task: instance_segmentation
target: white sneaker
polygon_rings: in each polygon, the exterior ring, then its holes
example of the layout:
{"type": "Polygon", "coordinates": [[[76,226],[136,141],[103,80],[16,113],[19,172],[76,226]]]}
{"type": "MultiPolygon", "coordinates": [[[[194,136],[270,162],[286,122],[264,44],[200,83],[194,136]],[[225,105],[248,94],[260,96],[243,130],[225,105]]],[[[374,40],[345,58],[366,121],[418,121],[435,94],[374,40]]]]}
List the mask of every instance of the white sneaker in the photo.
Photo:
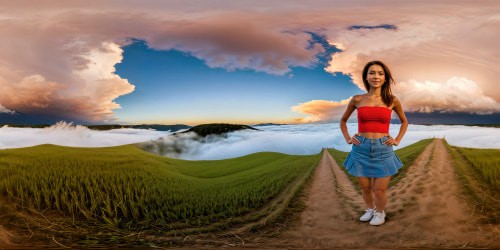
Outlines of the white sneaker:
{"type": "Polygon", "coordinates": [[[372,225],[376,226],[381,225],[385,223],[385,219],[386,215],[384,211],[380,212],[375,211],[375,212],[372,219],[370,220],[369,224],[372,225]]]}
{"type": "Polygon", "coordinates": [[[370,221],[372,218],[375,212],[375,209],[370,208],[364,211],[366,212],[360,217],[360,221],[365,222],[370,221]]]}

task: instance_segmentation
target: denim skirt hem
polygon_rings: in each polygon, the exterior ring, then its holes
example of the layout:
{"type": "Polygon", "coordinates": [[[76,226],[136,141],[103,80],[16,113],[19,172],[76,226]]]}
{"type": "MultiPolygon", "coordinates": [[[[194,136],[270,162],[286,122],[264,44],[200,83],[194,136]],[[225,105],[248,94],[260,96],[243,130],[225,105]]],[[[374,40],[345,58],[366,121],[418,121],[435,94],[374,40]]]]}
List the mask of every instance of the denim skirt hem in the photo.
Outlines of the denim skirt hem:
{"type": "Polygon", "coordinates": [[[367,177],[380,178],[395,175],[403,165],[400,159],[394,152],[392,146],[388,146],[383,143],[389,137],[384,137],[377,139],[371,139],[360,136],[356,136],[361,143],[358,145],[352,145],[352,149],[343,163],[346,169],[351,175],[359,177],[367,177]]]}

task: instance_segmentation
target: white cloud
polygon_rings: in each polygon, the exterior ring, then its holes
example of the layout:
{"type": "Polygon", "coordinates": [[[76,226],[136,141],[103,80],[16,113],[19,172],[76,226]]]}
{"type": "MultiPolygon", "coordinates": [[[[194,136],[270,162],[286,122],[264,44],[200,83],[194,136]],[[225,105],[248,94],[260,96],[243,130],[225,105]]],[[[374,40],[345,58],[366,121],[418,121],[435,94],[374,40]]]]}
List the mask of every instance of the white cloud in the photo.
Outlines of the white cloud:
{"type": "MultiPolygon", "coordinates": [[[[228,134],[227,138],[218,137],[218,139],[209,143],[197,144],[192,144],[193,147],[185,153],[180,155],[180,158],[193,160],[230,158],[263,151],[279,152],[289,154],[318,154],[323,147],[332,147],[342,151],[350,151],[351,145],[346,144],[337,122],[329,124],[315,124],[268,126],[262,126],[256,127],[264,131],[239,131],[228,134]]],[[[396,149],[401,148],[427,138],[445,138],[452,145],[465,147],[482,148],[500,148],[500,135],[497,128],[474,127],[437,125],[438,126],[409,125],[408,131],[399,146],[393,147],[396,149]]],[[[390,130],[391,135],[396,136],[399,130],[399,124],[392,124],[390,130]]],[[[348,128],[350,132],[357,131],[357,123],[348,123],[348,128]]]]}
{"type": "Polygon", "coordinates": [[[399,84],[394,90],[408,111],[429,112],[437,111],[458,112],[467,112],[481,114],[491,114],[495,112],[500,112],[500,104],[484,94],[481,88],[473,81],[463,78],[454,77],[450,79],[445,83],[440,83],[428,81],[423,82],[419,82],[412,79],[408,82],[399,84]]]}
{"type": "Polygon", "coordinates": [[[0,128],[0,148],[17,148],[33,146],[43,144],[52,144],[65,146],[82,147],[100,147],[115,146],[152,140],[166,135],[170,133],[168,132],[140,129],[117,129],[105,131],[101,131],[91,130],[84,126],[74,125],[67,123],[61,122],[50,127],[42,128],[19,128],[4,126],[0,128]]]}
{"type": "MultiPolygon", "coordinates": [[[[59,118],[92,121],[109,121],[114,120],[113,109],[121,107],[112,100],[122,95],[132,92],[135,88],[128,81],[116,75],[114,65],[121,62],[123,50],[115,43],[105,42],[97,44],[95,48],[85,48],[86,44],[74,44],[66,48],[51,48],[52,45],[45,48],[37,44],[39,51],[26,52],[24,48],[15,48],[19,45],[7,45],[12,50],[24,50],[16,55],[2,55],[2,51],[0,49],[0,73],[4,73],[0,79],[0,104],[12,110],[28,114],[33,113],[44,114],[59,118]],[[37,53],[41,53],[38,63],[30,57],[37,53]],[[45,56],[55,59],[49,63],[44,61],[45,56]],[[43,55],[46,51],[53,50],[51,55],[43,55]],[[9,60],[10,56],[17,58],[9,60]],[[59,71],[68,71],[63,74],[59,71]]],[[[32,42],[29,36],[24,38],[32,42]]]]}
{"type": "MultiPolygon", "coordinates": [[[[194,160],[205,160],[231,158],[264,151],[278,152],[301,155],[319,153],[323,147],[332,147],[344,151],[349,151],[351,146],[346,144],[339,127],[338,123],[270,126],[256,126],[262,131],[245,130],[229,133],[225,136],[212,136],[202,139],[190,133],[173,136],[169,132],[135,129],[119,129],[107,131],[94,131],[82,126],[75,126],[65,123],[60,123],[52,127],[41,129],[0,127],[0,148],[14,148],[25,147],[48,143],[67,146],[84,147],[100,147],[111,146],[155,140],[162,137],[163,139],[149,145],[162,143],[165,156],[194,160]]],[[[437,125],[435,126],[409,125],[408,130],[400,145],[394,149],[401,148],[427,138],[445,138],[451,145],[478,148],[500,148],[500,134],[497,128],[437,125]]],[[[390,130],[391,135],[397,135],[399,128],[399,124],[392,124],[390,130]]],[[[348,128],[351,133],[357,130],[357,123],[348,123],[348,128]]],[[[154,150],[154,146],[150,146],[149,150],[154,150]]]]}
{"type": "Polygon", "coordinates": [[[0,113],[11,113],[11,114],[15,113],[15,112],[6,108],[0,104],[0,113]]]}
{"type": "Polygon", "coordinates": [[[398,4],[383,3],[379,6],[382,11],[372,12],[358,12],[365,17],[353,15],[352,20],[357,20],[359,25],[376,26],[385,23],[395,25],[395,29],[378,28],[374,29],[329,29],[326,33],[331,44],[339,45],[343,51],[333,55],[326,70],[330,72],[340,72],[352,76],[354,84],[364,91],[361,72],[366,62],[374,60],[380,60],[386,63],[391,70],[397,84],[400,88],[399,94],[405,96],[402,104],[412,110],[426,111],[438,109],[448,112],[456,112],[487,113],[498,112],[498,102],[500,98],[500,91],[497,91],[497,78],[499,74],[500,56],[500,47],[495,44],[499,38],[498,28],[500,24],[498,17],[499,2],[490,1],[481,6],[475,2],[458,2],[454,7],[435,0],[432,4],[416,1],[398,4]],[[420,92],[431,93],[427,96],[419,95],[409,98],[413,93],[416,82],[422,83],[420,92]],[[448,86],[450,90],[441,88],[439,92],[433,92],[437,87],[429,83],[436,83],[443,87],[448,86]],[[435,105],[446,102],[446,108],[440,109],[435,105]],[[390,12],[390,20],[382,18],[390,12]],[[460,89],[454,84],[468,87],[460,89]],[[414,8],[405,8],[413,4],[414,8]],[[475,91],[469,95],[470,90],[475,91]],[[416,99],[425,97],[419,101],[416,99]]]}

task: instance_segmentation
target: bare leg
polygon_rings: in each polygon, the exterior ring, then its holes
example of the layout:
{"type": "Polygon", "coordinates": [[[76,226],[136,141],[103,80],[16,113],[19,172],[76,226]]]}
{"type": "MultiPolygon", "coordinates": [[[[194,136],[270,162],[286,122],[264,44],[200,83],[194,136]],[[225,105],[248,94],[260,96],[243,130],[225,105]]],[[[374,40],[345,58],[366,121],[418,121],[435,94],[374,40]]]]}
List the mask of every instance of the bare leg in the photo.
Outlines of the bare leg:
{"type": "Polygon", "coordinates": [[[364,201],[367,206],[367,208],[375,208],[374,196],[373,187],[373,178],[365,177],[357,177],[358,181],[362,189],[362,196],[364,201]]]}
{"type": "Polygon", "coordinates": [[[391,178],[391,176],[387,176],[389,177],[379,178],[374,178],[373,185],[373,192],[375,195],[375,203],[377,210],[377,212],[383,212],[387,204],[388,199],[386,189],[387,191],[388,184],[391,178]]]}

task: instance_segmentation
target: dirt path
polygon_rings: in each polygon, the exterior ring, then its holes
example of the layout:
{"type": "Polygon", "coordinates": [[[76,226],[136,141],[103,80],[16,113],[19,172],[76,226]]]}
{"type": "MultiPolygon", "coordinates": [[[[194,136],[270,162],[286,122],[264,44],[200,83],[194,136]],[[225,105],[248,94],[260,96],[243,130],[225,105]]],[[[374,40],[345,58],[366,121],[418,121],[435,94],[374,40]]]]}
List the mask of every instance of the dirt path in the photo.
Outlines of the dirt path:
{"type": "Polygon", "coordinates": [[[435,139],[417,159],[414,165],[410,167],[406,177],[396,185],[389,188],[389,202],[386,212],[388,217],[386,224],[378,227],[357,221],[364,206],[360,196],[344,173],[329,154],[325,150],[322,160],[315,173],[314,179],[305,202],[307,206],[299,221],[293,224],[276,239],[266,244],[262,241],[262,246],[272,247],[305,248],[364,248],[368,247],[377,248],[453,248],[500,247],[499,240],[499,228],[478,223],[476,218],[471,216],[471,208],[467,206],[460,193],[458,181],[451,163],[450,157],[441,139],[435,139]]]}

